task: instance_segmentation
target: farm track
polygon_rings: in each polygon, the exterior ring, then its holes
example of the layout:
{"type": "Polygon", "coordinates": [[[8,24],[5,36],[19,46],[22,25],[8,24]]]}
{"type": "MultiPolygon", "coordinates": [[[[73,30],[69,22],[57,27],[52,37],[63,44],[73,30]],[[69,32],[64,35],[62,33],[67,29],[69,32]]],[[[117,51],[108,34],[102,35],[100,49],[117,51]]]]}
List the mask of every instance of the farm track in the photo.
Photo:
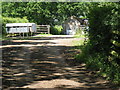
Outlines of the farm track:
{"type": "Polygon", "coordinates": [[[33,89],[38,90],[44,88],[49,88],[60,89],[64,88],[73,89],[78,89],[82,90],[87,89],[110,89],[111,86],[108,81],[105,80],[100,77],[96,77],[94,71],[89,70],[85,68],[85,64],[78,64],[74,58],[74,55],[81,52],[78,50],[73,49],[76,48],[73,44],[73,41],[78,41],[82,39],[74,38],[72,37],[74,36],[69,36],[65,35],[67,36],[58,36],[38,37],[33,38],[35,39],[23,40],[17,40],[3,41],[3,45],[0,47],[2,50],[2,55],[3,59],[2,66],[3,73],[2,78],[3,85],[2,85],[4,90],[17,89],[17,88],[22,89],[28,89],[26,90],[33,89]]]}

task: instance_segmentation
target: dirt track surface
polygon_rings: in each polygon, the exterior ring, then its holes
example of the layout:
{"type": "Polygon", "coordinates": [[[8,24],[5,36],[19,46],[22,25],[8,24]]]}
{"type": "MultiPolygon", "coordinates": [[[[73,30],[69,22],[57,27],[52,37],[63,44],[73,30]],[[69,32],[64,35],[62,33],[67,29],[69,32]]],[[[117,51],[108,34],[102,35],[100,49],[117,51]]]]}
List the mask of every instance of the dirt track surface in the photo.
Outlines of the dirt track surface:
{"type": "Polygon", "coordinates": [[[101,78],[96,77],[93,71],[88,70],[85,68],[85,64],[76,64],[74,58],[73,59],[74,54],[81,52],[79,50],[75,51],[74,48],[73,41],[80,40],[82,40],[77,38],[73,38],[73,36],[69,36],[65,35],[67,36],[58,36],[38,37],[33,38],[35,39],[23,40],[17,40],[3,41],[3,45],[0,48],[2,48],[3,63],[2,68],[3,66],[3,89],[20,88],[22,89],[25,88],[41,90],[40,88],[57,88],[54,90],[62,88],[83,89],[92,89],[90,88],[99,89],[110,89],[110,87],[109,83],[101,78]]]}

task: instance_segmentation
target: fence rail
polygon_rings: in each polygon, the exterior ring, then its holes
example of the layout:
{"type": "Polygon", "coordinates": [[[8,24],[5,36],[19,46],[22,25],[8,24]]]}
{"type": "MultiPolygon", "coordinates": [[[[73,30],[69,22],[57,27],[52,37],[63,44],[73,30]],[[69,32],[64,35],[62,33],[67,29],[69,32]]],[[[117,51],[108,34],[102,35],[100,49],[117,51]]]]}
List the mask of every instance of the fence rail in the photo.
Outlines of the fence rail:
{"type": "Polygon", "coordinates": [[[37,25],[37,33],[44,33],[47,34],[45,33],[50,34],[50,25],[37,25]]]}

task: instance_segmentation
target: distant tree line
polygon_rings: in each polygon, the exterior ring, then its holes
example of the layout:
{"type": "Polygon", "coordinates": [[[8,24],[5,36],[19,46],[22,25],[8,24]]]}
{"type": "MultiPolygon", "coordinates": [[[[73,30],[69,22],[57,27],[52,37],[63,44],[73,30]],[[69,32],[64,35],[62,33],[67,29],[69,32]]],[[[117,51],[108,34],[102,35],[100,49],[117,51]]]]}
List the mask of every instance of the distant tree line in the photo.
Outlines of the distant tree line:
{"type": "Polygon", "coordinates": [[[2,16],[5,17],[11,17],[15,18],[18,17],[22,18],[25,17],[31,22],[33,22],[39,24],[48,24],[50,25],[61,24],[64,20],[73,15],[79,17],[81,16],[86,17],[89,11],[89,6],[90,8],[91,3],[78,2],[65,2],[61,3],[55,2],[2,2],[2,16]]]}
{"type": "MultiPolygon", "coordinates": [[[[57,29],[55,25],[61,25],[68,17],[73,16],[77,16],[78,18],[82,16],[82,18],[86,18],[89,12],[89,8],[91,5],[91,3],[77,2],[72,3],[74,2],[2,2],[2,17],[6,17],[4,18],[3,19],[3,31],[5,34],[5,24],[7,23],[11,23],[14,21],[9,21],[11,20],[9,18],[9,17],[15,19],[15,18],[26,18],[29,22],[38,24],[39,25],[51,25],[51,33],[54,34],[60,34],[61,32],[57,26],[57,29]],[[6,20],[7,19],[9,19],[10,20],[6,20]]],[[[16,19],[16,23],[17,23],[17,19],[16,19]]],[[[23,21],[22,23],[24,23],[23,21]]]]}

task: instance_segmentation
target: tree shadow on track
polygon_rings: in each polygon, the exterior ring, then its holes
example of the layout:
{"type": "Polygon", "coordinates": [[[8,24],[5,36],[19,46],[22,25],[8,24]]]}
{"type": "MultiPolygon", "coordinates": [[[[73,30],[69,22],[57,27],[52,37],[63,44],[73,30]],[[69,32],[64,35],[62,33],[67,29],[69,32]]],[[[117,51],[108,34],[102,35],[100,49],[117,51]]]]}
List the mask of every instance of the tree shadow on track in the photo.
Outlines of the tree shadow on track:
{"type": "MultiPolygon", "coordinates": [[[[6,47],[2,48],[2,53],[3,59],[2,63],[3,76],[2,74],[3,81],[2,79],[3,85],[3,89],[18,88],[20,88],[27,85],[30,85],[35,82],[40,81],[47,81],[59,79],[64,79],[76,81],[76,82],[81,83],[85,86],[81,87],[75,87],[71,85],[55,85],[54,88],[63,88],[82,89],[86,89],[90,88],[99,89],[106,89],[110,88],[110,87],[109,83],[105,82],[104,84],[101,80],[101,82],[97,82],[99,81],[99,78],[95,77],[95,75],[90,73],[91,71],[84,68],[86,67],[82,64],[74,64],[70,65],[68,61],[73,60],[75,59],[72,59],[66,58],[66,55],[71,52],[68,51],[71,50],[72,50],[77,47],[71,46],[47,46],[43,45],[45,46],[27,47],[19,47],[21,46],[15,47],[6,47]]],[[[20,44],[20,43],[14,42],[11,43],[14,44],[20,44]]],[[[30,44],[34,44],[37,42],[31,42],[33,43],[28,43],[30,44]]],[[[49,44],[50,42],[45,43],[43,42],[40,43],[49,44]]],[[[26,44],[26,42],[24,42],[21,44],[26,44]]],[[[55,44],[57,43],[53,43],[51,44],[55,44]]]]}
{"type": "Polygon", "coordinates": [[[70,39],[71,37],[71,39],[75,37],[71,36],[68,37],[64,36],[60,36],[54,35],[54,37],[51,36],[47,37],[48,36],[44,37],[46,36],[38,37],[40,36],[36,37],[12,37],[7,39],[9,40],[3,40],[3,42],[5,42],[13,40],[48,40],[61,39],[70,39]]]}

